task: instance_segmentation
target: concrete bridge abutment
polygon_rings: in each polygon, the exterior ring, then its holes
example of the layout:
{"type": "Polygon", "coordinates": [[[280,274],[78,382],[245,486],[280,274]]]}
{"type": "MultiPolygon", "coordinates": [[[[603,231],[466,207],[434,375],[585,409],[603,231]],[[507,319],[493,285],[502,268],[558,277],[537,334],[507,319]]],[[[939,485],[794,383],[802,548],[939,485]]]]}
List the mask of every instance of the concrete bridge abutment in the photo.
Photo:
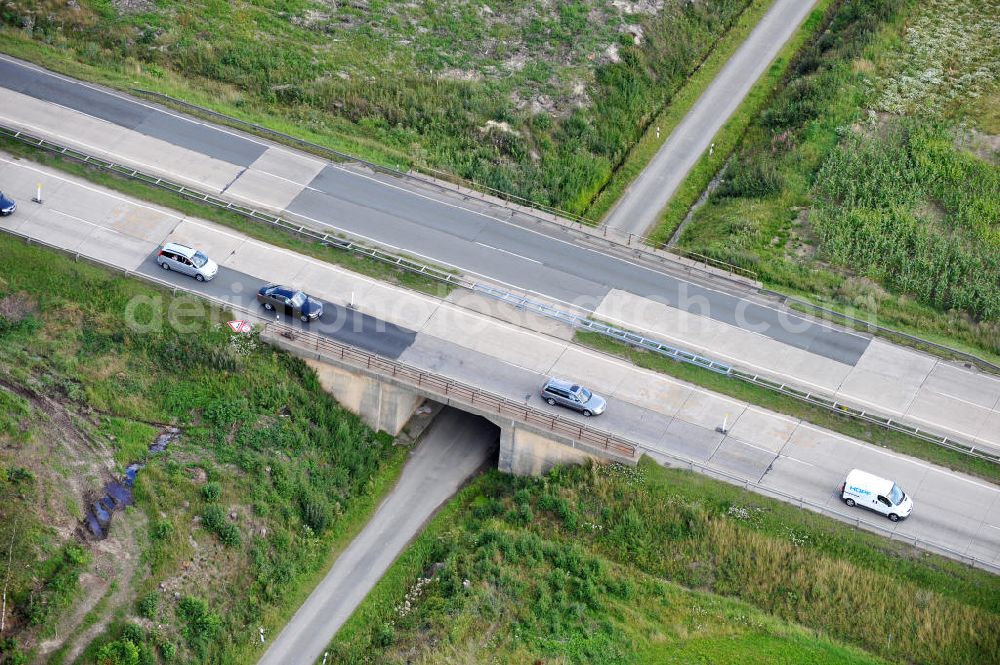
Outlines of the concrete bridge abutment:
{"type": "Polygon", "coordinates": [[[344,407],[357,415],[373,429],[386,432],[394,437],[398,435],[425,398],[421,395],[395,384],[380,380],[370,375],[357,372],[322,361],[306,358],[305,363],[315,371],[322,387],[333,396],[344,407]]]}
{"type": "Polygon", "coordinates": [[[603,461],[599,457],[581,449],[526,428],[512,421],[496,422],[501,429],[498,469],[502,472],[518,475],[543,475],[556,465],[582,464],[589,460],[603,461]]]}
{"type": "MultiPolygon", "coordinates": [[[[418,407],[427,399],[482,417],[500,428],[499,471],[518,475],[542,475],[556,465],[580,464],[592,460],[601,462],[616,461],[634,466],[638,458],[634,451],[612,446],[598,434],[594,445],[585,441],[595,441],[592,431],[586,438],[584,429],[563,423],[561,431],[546,426],[548,415],[537,414],[527,422],[499,415],[495,400],[455,399],[440,390],[441,379],[416,384],[408,383],[403,372],[398,376],[380,372],[376,367],[358,367],[317,346],[315,350],[302,347],[292,335],[261,335],[262,340],[300,357],[316,374],[321,386],[345,408],[356,414],[372,428],[396,436],[401,432],[418,407]]],[[[468,387],[458,391],[464,398],[468,395],[468,387]]]]}

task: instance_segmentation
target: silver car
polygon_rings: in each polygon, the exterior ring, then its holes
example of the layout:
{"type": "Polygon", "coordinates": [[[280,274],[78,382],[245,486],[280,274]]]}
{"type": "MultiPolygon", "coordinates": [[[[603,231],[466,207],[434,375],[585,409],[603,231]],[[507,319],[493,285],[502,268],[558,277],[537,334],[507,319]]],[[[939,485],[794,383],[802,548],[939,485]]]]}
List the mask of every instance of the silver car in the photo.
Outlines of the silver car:
{"type": "Polygon", "coordinates": [[[601,397],[592,393],[589,389],[565,380],[550,378],[539,391],[543,399],[550,405],[561,405],[578,411],[585,416],[600,415],[606,410],[606,401],[601,397]]]}
{"type": "Polygon", "coordinates": [[[199,250],[177,243],[170,242],[163,246],[156,258],[157,263],[165,270],[171,270],[194,277],[197,281],[209,281],[217,275],[218,265],[199,250]]]}

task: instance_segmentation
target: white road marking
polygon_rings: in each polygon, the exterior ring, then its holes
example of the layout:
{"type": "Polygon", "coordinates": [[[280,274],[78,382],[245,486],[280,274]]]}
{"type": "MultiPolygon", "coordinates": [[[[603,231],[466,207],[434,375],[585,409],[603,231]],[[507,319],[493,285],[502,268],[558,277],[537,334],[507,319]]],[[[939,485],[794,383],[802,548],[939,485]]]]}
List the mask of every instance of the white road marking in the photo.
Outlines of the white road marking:
{"type": "Polygon", "coordinates": [[[804,465],[811,467],[815,467],[816,465],[787,455],[779,454],[778,453],[777,458],[782,459],[786,459],[804,465]]]}
{"type": "MultiPolygon", "coordinates": [[[[480,277],[510,288],[538,295],[543,298],[587,312],[591,312],[593,310],[587,310],[567,302],[530,290],[525,290],[488,276],[482,275],[464,267],[452,265],[434,258],[425,256],[415,252],[401,248],[393,246],[378,240],[360,235],[353,231],[341,228],[327,222],[306,216],[307,215],[295,215],[326,227],[336,229],[356,236],[361,237],[370,242],[413,255],[430,261],[461,270],[473,276],[480,277]]],[[[588,248],[584,248],[577,245],[533,230],[518,226],[484,213],[466,208],[462,206],[444,201],[389,183],[379,179],[364,175],[348,169],[336,164],[331,163],[331,165],[349,174],[375,181],[384,186],[401,191],[408,194],[436,202],[440,204],[459,209],[494,220],[527,231],[564,244],[571,245],[576,248],[595,253],[600,254],[611,259],[628,263],[616,257],[611,257],[607,255],[588,248]]],[[[794,376],[781,372],[777,372],[753,363],[746,362],[746,361],[734,356],[716,351],[704,350],[701,352],[733,362],[738,365],[756,370],[760,370],[767,375],[780,377],[794,380],[798,384],[806,384],[813,387],[819,388],[825,391],[830,391],[829,387],[818,384],[803,378],[794,376]]],[[[674,337],[661,331],[656,331],[640,327],[638,331],[652,333],[659,337],[663,337],[681,347],[699,348],[686,340],[674,337]]],[[[860,398],[854,397],[850,397],[851,401],[859,402],[870,406],[874,406],[883,411],[889,411],[890,414],[903,415],[899,412],[860,398]]],[[[498,251],[504,252],[535,263],[541,264],[541,262],[512,252],[481,243],[476,243],[498,251]]],[[[167,112],[120,95],[113,95],[131,103],[135,103],[155,111],[167,112]]],[[[611,317],[607,317],[608,321],[635,329],[634,328],[636,324],[611,317]]],[[[244,196],[240,198],[265,208],[270,208],[267,204],[256,201],[249,197],[244,196]]],[[[640,269],[660,275],[665,274],[645,267],[630,263],[628,264],[640,269]]],[[[927,424],[934,425],[935,423],[917,416],[909,415],[908,417],[927,424]]],[[[963,431],[955,430],[963,436],[976,440],[976,436],[963,431]]],[[[38,70],[48,75],[67,80],[72,82],[72,79],[67,79],[50,73],[43,70],[38,70]]],[[[707,290],[721,293],[725,293],[712,288],[696,285],[707,290]]],[[[199,182],[192,179],[186,179],[190,182],[197,184],[204,187],[204,183],[199,182]]],[[[107,94],[110,92],[108,91],[90,86],[86,86],[107,94]]],[[[76,142],[81,145],[87,145],[88,148],[100,150],[94,146],[90,146],[82,142],[76,142]]],[[[206,156],[209,159],[225,164],[230,163],[206,156]]],[[[169,113],[168,114],[182,119],[188,122],[194,122],[188,119],[169,113]]],[[[212,129],[223,131],[219,128],[211,125],[203,125],[212,129]]],[[[777,312],[780,311],[757,303],[753,303],[777,312]]],[[[106,124],[113,124],[98,118],[94,119],[106,124]]],[[[81,113],[72,109],[66,109],[71,113],[81,113]]],[[[257,142],[261,145],[271,147],[268,143],[257,142]]],[[[693,282],[677,278],[680,281],[693,284],[693,282]]],[[[751,331],[743,331],[752,333],[762,337],[767,337],[751,331]]],[[[16,64],[22,64],[7,58],[3,58],[16,64]]],[[[41,131],[48,131],[33,126],[34,129],[41,131]]],[[[67,137],[54,133],[61,138],[66,139],[67,137]]],[[[65,109],[66,107],[56,104],[55,105],[65,109]]],[[[843,331],[847,334],[853,334],[846,331],[843,331]]],[[[290,154],[298,154],[291,151],[290,154]]],[[[837,329],[826,326],[831,329],[835,330],[837,329]]],[[[854,336],[861,337],[859,334],[854,336]]],[[[729,325],[724,323],[720,325],[729,325]]],[[[821,322],[816,323],[823,325],[821,322]]],[[[143,165],[146,166],[153,167],[149,165],[143,165]]]]}
{"type": "MultiPolygon", "coordinates": [[[[630,262],[614,256],[522,226],[509,222],[498,217],[457,204],[446,201],[360,173],[333,162],[328,162],[330,166],[350,175],[373,181],[383,186],[393,189],[449,207],[462,210],[475,215],[481,216],[541,237],[610,259],[659,276],[665,275],[677,280],[705,290],[730,296],[730,293],[630,262]]],[[[69,78],[53,74],[44,70],[38,69],[41,73],[73,83],[77,83],[106,94],[110,94],[125,101],[139,105],[154,111],[162,112],[190,123],[199,125],[263,145],[285,151],[295,155],[300,153],[280,147],[280,144],[273,144],[254,139],[249,136],[238,134],[225,128],[190,119],[125,96],[118,93],[82,83],[69,78]]],[[[790,313],[759,302],[747,301],[752,304],[779,314],[783,313],[787,316],[792,316],[839,333],[867,340],[871,338],[846,329],[835,327],[815,318],[809,318],[799,313],[790,313]]],[[[302,215],[303,218],[323,224],[326,223],[302,215]]],[[[4,58],[18,65],[24,65],[10,58],[4,58]]],[[[438,259],[423,257],[440,263],[438,259]]],[[[69,111],[87,115],[73,109],[69,111]]],[[[350,233],[354,232],[343,229],[338,229],[350,233]]],[[[381,242],[368,238],[374,242],[381,242]]]]}
{"type": "Polygon", "coordinates": [[[475,244],[500,252],[525,260],[538,264],[542,264],[542,262],[501,248],[496,247],[480,242],[476,241],[475,244]]]}

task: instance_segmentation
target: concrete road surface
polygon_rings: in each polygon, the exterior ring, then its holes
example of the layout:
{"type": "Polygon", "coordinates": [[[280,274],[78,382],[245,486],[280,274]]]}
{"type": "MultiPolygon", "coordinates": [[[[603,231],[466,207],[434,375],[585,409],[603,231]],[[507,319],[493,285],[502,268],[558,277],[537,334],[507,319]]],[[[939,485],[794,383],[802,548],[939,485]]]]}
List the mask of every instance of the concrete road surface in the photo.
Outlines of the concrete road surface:
{"type": "Polygon", "coordinates": [[[331,639],[406,546],[421,530],[431,515],[477,471],[496,455],[500,431],[484,419],[446,407],[412,453],[396,486],[378,509],[371,521],[335,562],[330,571],[270,646],[259,662],[263,665],[307,665],[320,658],[331,639]]]}
{"type": "MultiPolygon", "coordinates": [[[[142,274],[160,273],[150,254],[168,239],[191,244],[222,260],[219,275],[208,284],[166,272],[178,292],[197,291],[238,305],[252,304],[255,287],[270,280],[296,284],[327,302],[329,309],[321,320],[307,325],[311,331],[395,357],[410,365],[462,381],[581,422],[589,420],[568,410],[542,404],[536,389],[549,375],[585,379],[588,386],[608,399],[608,412],[587,424],[626,436],[659,460],[677,456],[759,486],[764,495],[779,490],[844,520],[878,520],[898,538],[919,540],[923,548],[951,548],[951,556],[969,556],[1000,566],[1000,487],[840,435],[631,365],[627,362],[576,346],[552,327],[524,328],[524,321],[506,321],[515,309],[486,300],[472,311],[462,305],[386,284],[237,234],[230,229],[133,200],[26,161],[9,161],[0,153],[0,180],[8,194],[26,202],[39,178],[48,185],[45,205],[27,204],[0,222],[1,228],[142,274]],[[858,509],[848,510],[834,494],[850,468],[861,468],[896,480],[917,503],[912,519],[896,524],[858,509]],[[357,296],[354,311],[338,307],[354,292],[357,296]],[[728,415],[726,435],[715,430],[728,415]]],[[[963,411],[950,404],[946,412],[972,422],[975,404],[1000,400],[1000,380],[989,379],[995,383],[960,393],[968,403],[963,411]]],[[[883,349],[878,354],[894,364],[909,367],[912,381],[921,381],[925,371],[883,349]]],[[[904,397],[896,380],[870,384],[890,396],[904,397]]],[[[932,374],[924,383],[930,387],[948,382],[949,374],[932,374]]],[[[986,421],[980,426],[994,436],[999,428],[986,421]]],[[[865,364],[864,371],[872,373],[880,367],[865,364]]],[[[915,401],[926,400],[928,394],[918,392],[915,401]]],[[[193,301],[188,301],[195,311],[206,312],[193,301]]]]}
{"type": "Polygon", "coordinates": [[[418,190],[411,182],[327,162],[233,131],[174,113],[109,90],[64,77],[0,55],[0,87],[10,91],[0,97],[0,120],[46,137],[208,191],[239,199],[243,204],[282,212],[334,232],[343,231],[433,262],[592,310],[616,288],[661,302],[844,364],[854,365],[869,346],[869,338],[724,292],[717,286],[705,286],[567,241],[559,228],[527,228],[482,203],[418,190]]]}
{"type": "Polygon", "coordinates": [[[716,134],[735,111],[758,79],[815,5],[817,0],[776,0],[771,8],[673,132],[644,170],[626,191],[605,219],[605,224],[611,228],[644,236],[658,220],[659,214],[701,156],[709,149],[716,134]]]}

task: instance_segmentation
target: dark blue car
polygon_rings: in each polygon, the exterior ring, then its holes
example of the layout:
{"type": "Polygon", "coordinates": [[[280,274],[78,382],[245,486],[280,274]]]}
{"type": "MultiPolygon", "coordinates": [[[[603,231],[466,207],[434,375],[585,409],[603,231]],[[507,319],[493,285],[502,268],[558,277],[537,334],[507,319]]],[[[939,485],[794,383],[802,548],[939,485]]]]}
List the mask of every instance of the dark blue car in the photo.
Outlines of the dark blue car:
{"type": "Polygon", "coordinates": [[[6,216],[12,214],[16,209],[16,205],[14,201],[8,197],[2,192],[0,192],[0,216],[6,216]]]}
{"type": "Polygon", "coordinates": [[[281,311],[288,315],[297,317],[305,323],[319,318],[323,311],[323,303],[307,295],[303,292],[289,287],[273,284],[269,284],[260,288],[256,297],[268,311],[281,311]]]}

